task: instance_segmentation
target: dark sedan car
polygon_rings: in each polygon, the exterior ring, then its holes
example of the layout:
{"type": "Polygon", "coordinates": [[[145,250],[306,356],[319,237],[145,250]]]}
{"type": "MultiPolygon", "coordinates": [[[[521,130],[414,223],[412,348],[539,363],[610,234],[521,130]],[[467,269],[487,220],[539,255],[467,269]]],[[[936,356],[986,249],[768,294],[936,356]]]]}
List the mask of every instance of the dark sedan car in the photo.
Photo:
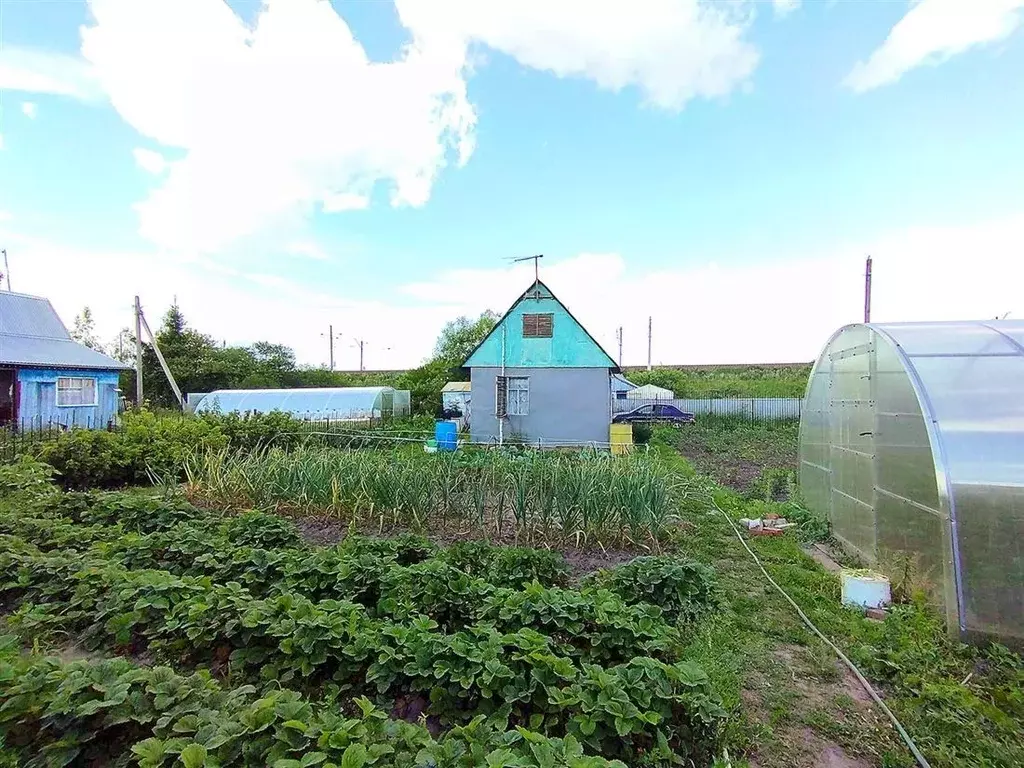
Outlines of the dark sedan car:
{"type": "Polygon", "coordinates": [[[695,419],[693,413],[686,412],[671,404],[647,404],[626,412],[617,414],[612,418],[613,423],[653,423],[682,424],[693,423],[695,419]]]}

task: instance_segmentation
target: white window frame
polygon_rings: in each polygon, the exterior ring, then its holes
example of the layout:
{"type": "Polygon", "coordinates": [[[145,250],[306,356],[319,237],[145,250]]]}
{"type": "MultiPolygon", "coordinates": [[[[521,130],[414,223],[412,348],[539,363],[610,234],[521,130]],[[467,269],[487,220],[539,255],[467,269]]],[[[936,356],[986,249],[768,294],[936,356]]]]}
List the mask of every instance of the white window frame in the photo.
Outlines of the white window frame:
{"type": "Polygon", "coordinates": [[[507,377],[507,396],[506,411],[508,416],[529,416],[529,411],[530,392],[529,389],[529,377],[507,377]]]}
{"type": "Polygon", "coordinates": [[[56,384],[55,404],[58,407],[66,408],[71,407],[94,407],[98,405],[98,380],[94,377],[66,376],[58,376],[56,384]],[[81,390],[87,388],[81,384],[88,381],[92,381],[93,398],[91,402],[75,403],[62,402],[61,396],[62,392],[81,390]],[[70,382],[78,382],[80,385],[76,387],[69,386],[70,382]]]}

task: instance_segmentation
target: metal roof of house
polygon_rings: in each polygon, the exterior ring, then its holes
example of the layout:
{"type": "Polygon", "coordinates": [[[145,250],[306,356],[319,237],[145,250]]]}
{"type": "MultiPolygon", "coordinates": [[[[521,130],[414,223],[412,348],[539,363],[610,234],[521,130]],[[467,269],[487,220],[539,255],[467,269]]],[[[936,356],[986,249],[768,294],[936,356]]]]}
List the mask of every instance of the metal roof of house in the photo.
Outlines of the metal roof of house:
{"type": "Polygon", "coordinates": [[[49,301],[45,298],[16,293],[0,291],[0,365],[37,366],[41,367],[116,370],[128,370],[129,366],[73,340],[49,301]]]}
{"type": "Polygon", "coordinates": [[[442,387],[442,392],[471,392],[471,382],[465,381],[459,381],[457,382],[448,382],[442,387]]]}

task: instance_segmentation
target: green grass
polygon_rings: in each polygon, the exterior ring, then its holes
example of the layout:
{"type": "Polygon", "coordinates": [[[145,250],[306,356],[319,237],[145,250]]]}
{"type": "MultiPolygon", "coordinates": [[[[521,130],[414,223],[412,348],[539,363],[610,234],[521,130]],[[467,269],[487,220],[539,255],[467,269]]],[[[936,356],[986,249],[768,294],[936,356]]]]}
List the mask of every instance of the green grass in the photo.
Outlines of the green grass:
{"type": "Polygon", "coordinates": [[[656,434],[659,442],[670,445],[686,458],[698,472],[708,475],[723,485],[741,491],[748,491],[766,469],[795,470],[797,465],[799,422],[795,420],[752,422],[743,418],[719,416],[701,416],[692,424],[679,429],[659,429],[656,434]]]}
{"type": "MultiPolygon", "coordinates": [[[[913,765],[911,757],[886,720],[869,704],[852,706],[844,672],[832,658],[832,652],[806,629],[792,610],[767,583],[726,522],[709,504],[693,499],[679,511],[684,524],[678,540],[679,552],[715,566],[723,598],[720,611],[701,625],[685,653],[708,672],[730,713],[722,739],[731,754],[756,754],[759,768],[819,765],[821,743],[831,743],[873,765],[895,768],[913,765]]],[[[848,654],[874,683],[935,768],[959,766],[1024,766],[1024,660],[997,644],[983,650],[950,639],[938,614],[919,597],[893,608],[884,623],[869,621],[860,612],[840,606],[839,582],[802,551],[798,535],[773,538],[757,537],[748,540],[769,571],[819,628],[848,654]]],[[[785,515],[793,506],[750,498],[708,483],[705,489],[733,519],[775,510],[785,515]]],[[[676,448],[657,437],[656,450],[670,455],[676,448]]]]}
{"type": "Polygon", "coordinates": [[[705,369],[657,369],[650,371],[627,371],[628,378],[638,385],[653,384],[672,390],[677,398],[778,397],[803,397],[810,372],[810,365],[794,367],[754,366],[739,369],[709,367],[705,369]]]}

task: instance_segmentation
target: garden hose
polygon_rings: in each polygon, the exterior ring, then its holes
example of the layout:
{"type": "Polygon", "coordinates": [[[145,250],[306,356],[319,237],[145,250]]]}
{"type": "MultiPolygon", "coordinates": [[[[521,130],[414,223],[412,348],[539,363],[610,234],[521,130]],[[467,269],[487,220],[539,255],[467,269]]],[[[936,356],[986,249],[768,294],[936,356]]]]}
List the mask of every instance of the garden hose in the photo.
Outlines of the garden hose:
{"type": "Polygon", "coordinates": [[[807,627],[833,650],[855,676],[865,690],[892,723],[921,768],[930,768],[930,765],[900,722],[853,662],[830,640],[819,630],[799,606],[771,576],[755,553],[748,545],[731,517],[711,497],[711,504],[728,522],[740,542],[758,566],[768,581],[785,599],[794,609],[807,627]]]}

